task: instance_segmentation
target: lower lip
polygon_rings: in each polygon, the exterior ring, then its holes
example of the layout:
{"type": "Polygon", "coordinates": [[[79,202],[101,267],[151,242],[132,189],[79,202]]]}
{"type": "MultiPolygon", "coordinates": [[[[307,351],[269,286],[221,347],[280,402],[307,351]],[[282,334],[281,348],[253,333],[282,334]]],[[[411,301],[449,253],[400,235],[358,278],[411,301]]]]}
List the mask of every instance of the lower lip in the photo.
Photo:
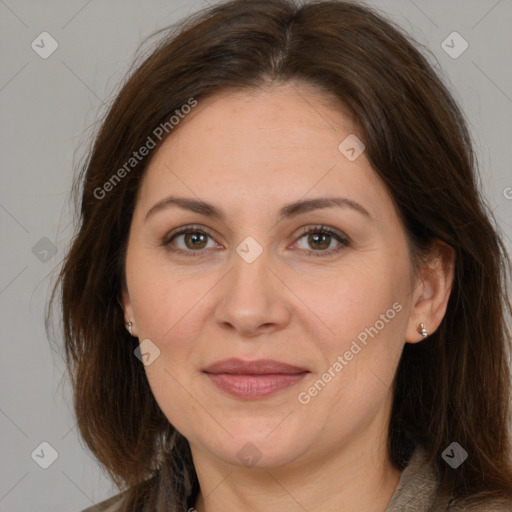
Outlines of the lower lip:
{"type": "Polygon", "coordinates": [[[224,374],[215,374],[207,373],[207,375],[216,387],[238,398],[255,399],[265,397],[287,388],[302,380],[308,372],[303,372],[295,374],[276,374],[254,375],[224,374]]]}

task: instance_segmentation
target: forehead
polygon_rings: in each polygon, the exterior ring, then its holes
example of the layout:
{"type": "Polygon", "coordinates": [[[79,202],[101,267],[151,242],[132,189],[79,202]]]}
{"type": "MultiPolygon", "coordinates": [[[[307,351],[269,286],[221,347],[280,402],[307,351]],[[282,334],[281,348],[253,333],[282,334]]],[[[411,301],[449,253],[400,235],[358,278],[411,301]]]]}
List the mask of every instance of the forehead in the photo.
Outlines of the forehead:
{"type": "MultiPolygon", "coordinates": [[[[326,131],[354,133],[360,136],[358,129],[351,115],[341,102],[328,93],[309,84],[298,82],[291,82],[257,89],[227,90],[212,95],[199,101],[197,106],[180,124],[167,142],[172,145],[172,138],[177,143],[185,138],[190,144],[189,136],[192,131],[201,137],[201,143],[211,151],[211,145],[222,143],[224,147],[235,148],[235,142],[245,139],[245,147],[236,146],[241,150],[247,149],[253,146],[263,144],[269,149],[291,145],[298,151],[301,147],[312,148],[331,144],[331,140],[322,141],[326,131]],[[311,132],[319,132],[317,136],[311,132]]],[[[200,149],[198,143],[195,149],[200,149]]]]}
{"type": "Polygon", "coordinates": [[[357,195],[365,192],[371,201],[381,200],[383,192],[381,184],[364,154],[352,162],[340,151],[339,146],[348,137],[361,136],[353,119],[345,109],[322,91],[307,84],[292,83],[258,90],[224,91],[201,101],[180,123],[157,151],[149,165],[141,187],[139,198],[144,203],[157,199],[169,191],[206,198],[213,196],[227,202],[231,198],[274,197],[281,202],[295,200],[310,191],[319,193],[332,192],[332,187],[357,195]]]}

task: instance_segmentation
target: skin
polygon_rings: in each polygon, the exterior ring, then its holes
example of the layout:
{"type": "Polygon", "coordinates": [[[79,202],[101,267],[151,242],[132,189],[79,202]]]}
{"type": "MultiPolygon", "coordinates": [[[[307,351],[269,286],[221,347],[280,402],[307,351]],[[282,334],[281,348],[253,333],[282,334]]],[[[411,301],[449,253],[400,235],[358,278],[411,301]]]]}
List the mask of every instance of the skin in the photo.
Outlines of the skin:
{"type": "Polygon", "coordinates": [[[167,418],[189,441],[201,489],[195,508],[200,512],[235,510],[384,512],[400,478],[400,471],[391,464],[386,448],[394,376],[403,345],[424,339],[417,331],[421,321],[432,334],[445,314],[453,273],[453,255],[440,244],[434,244],[430,260],[413,276],[405,233],[390,197],[363,153],[351,162],[337,149],[341,141],[358,130],[352,119],[317,89],[302,83],[287,83],[255,91],[224,92],[201,101],[156,152],[142,181],[133,215],[126,260],[127,289],[123,297],[126,322],[133,322],[133,335],[156,344],[161,353],[145,370],[154,396],[167,418]],[[249,360],[269,358],[306,368],[310,372],[301,382],[260,400],[234,398],[215,387],[201,370],[214,362],[233,357],[249,360]],[[298,395],[310,388],[365,329],[375,324],[396,302],[402,307],[307,405],[299,402],[298,395]],[[285,205],[299,200],[333,196],[347,198],[360,204],[370,216],[346,206],[317,209],[278,221],[278,211],[285,205]],[[172,205],[145,218],[150,208],[169,195],[205,200],[223,211],[222,221],[172,205]],[[347,246],[327,237],[325,245],[301,234],[300,227],[326,226],[350,238],[347,246]],[[181,235],[164,245],[173,229],[194,224],[209,235],[197,244],[181,235]],[[253,237],[264,251],[250,264],[235,251],[247,236],[253,237]],[[236,455],[248,442],[259,460],[250,468],[236,455]],[[169,247],[188,252],[191,256],[169,251],[169,247]],[[318,255],[339,248],[337,253],[318,255]]]}

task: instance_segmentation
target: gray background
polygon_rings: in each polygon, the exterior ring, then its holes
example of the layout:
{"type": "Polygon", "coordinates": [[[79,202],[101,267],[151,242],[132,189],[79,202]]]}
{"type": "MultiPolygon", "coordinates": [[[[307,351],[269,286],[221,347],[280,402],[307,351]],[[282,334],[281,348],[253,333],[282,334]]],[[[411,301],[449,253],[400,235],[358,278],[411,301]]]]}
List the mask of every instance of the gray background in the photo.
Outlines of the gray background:
{"type": "MultiPolygon", "coordinates": [[[[1,446],[0,511],[78,511],[117,492],[79,441],[72,412],[70,388],[66,380],[62,356],[52,352],[44,330],[43,319],[49,288],[73,230],[69,193],[74,171],[96,126],[95,121],[113,96],[143,37],[208,4],[199,0],[153,0],[145,2],[132,0],[90,0],[56,1],[0,0],[0,71],[1,159],[0,222],[2,230],[0,288],[2,342],[0,416],[1,446]],[[45,440],[58,452],[58,457],[48,469],[42,469],[30,455],[45,440]],[[45,30],[58,42],[58,49],[46,59],[41,58],[30,45],[45,30]]],[[[387,13],[435,54],[446,82],[461,105],[469,121],[481,167],[483,187],[490,206],[503,229],[510,250],[512,206],[512,73],[510,64],[512,52],[512,2],[508,0],[385,0],[369,2],[387,13]],[[470,44],[467,50],[455,60],[440,45],[455,30],[470,44]]],[[[37,450],[40,462],[49,461],[49,449],[37,450]]]]}

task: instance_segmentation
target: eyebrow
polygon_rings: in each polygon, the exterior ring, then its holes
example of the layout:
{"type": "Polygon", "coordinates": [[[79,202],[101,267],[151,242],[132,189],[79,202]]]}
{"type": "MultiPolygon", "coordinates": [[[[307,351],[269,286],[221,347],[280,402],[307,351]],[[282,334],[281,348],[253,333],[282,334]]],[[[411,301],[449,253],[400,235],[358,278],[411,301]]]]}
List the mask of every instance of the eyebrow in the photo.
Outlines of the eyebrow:
{"type": "MultiPolygon", "coordinates": [[[[350,199],[341,197],[322,197],[305,200],[300,200],[286,205],[279,210],[278,221],[288,218],[290,218],[319,209],[331,208],[335,207],[344,208],[349,208],[363,215],[369,219],[374,220],[368,211],[359,203],[350,199]]],[[[210,203],[200,200],[192,198],[169,196],[159,201],[153,205],[145,215],[145,220],[159,212],[174,206],[203,215],[207,217],[216,218],[222,221],[225,221],[225,215],[222,210],[210,203]]]]}

